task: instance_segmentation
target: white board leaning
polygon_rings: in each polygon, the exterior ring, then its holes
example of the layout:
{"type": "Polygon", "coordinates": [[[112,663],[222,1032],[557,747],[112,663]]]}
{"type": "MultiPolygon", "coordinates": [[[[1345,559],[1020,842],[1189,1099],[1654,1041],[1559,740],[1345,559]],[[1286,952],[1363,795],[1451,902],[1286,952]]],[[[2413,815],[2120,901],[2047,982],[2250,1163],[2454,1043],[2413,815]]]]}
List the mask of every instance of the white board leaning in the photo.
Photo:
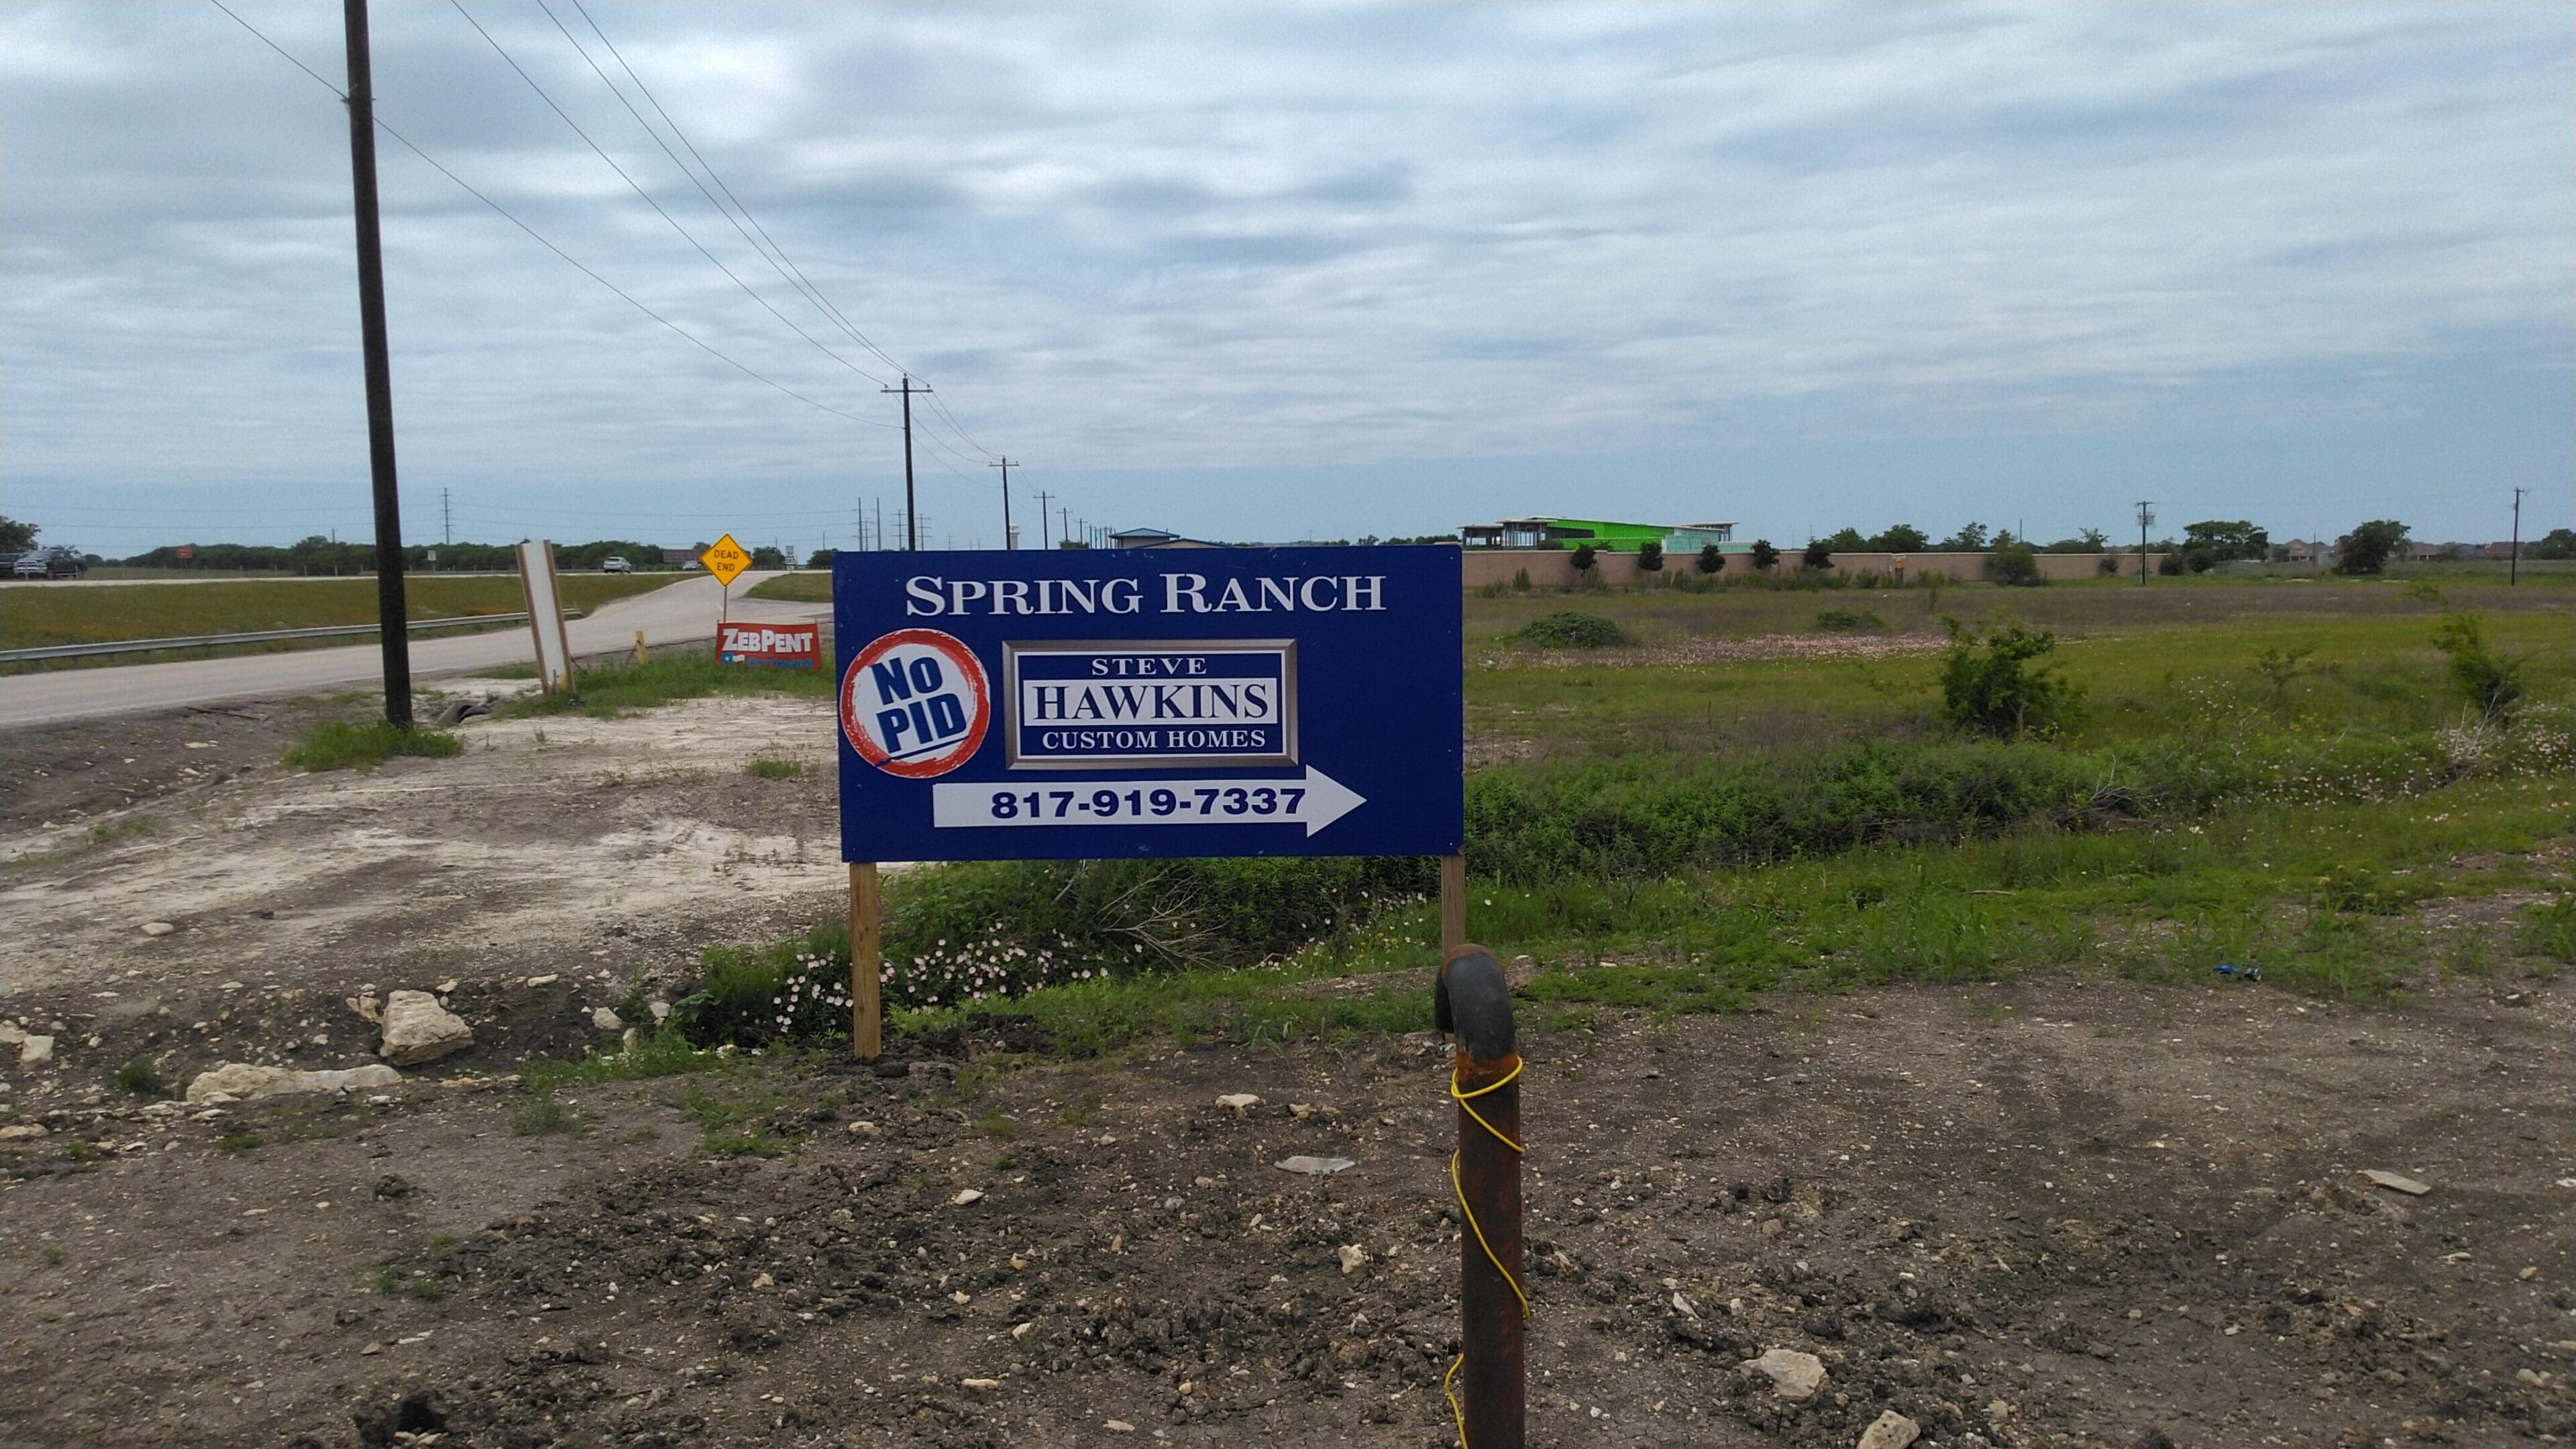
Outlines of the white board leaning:
{"type": "Polygon", "coordinates": [[[551,542],[544,539],[519,543],[517,551],[523,594],[534,640],[536,669],[544,691],[551,693],[559,689],[569,694],[573,686],[573,665],[563,615],[551,542]]]}

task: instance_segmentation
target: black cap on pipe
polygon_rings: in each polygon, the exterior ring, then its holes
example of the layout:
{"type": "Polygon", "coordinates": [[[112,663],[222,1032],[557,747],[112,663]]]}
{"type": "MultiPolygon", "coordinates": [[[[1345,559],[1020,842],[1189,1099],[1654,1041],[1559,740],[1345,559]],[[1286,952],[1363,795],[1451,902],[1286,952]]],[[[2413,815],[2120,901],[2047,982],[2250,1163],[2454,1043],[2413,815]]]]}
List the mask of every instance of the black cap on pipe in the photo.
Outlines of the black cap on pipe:
{"type": "Polygon", "coordinates": [[[1470,944],[1454,948],[1442,962],[1435,986],[1435,1024],[1438,1030],[1455,1035],[1460,1050],[1471,1059],[1491,1061],[1511,1056],[1516,1050],[1516,1035],[1508,985],[1502,969],[1486,949],[1470,944]]]}

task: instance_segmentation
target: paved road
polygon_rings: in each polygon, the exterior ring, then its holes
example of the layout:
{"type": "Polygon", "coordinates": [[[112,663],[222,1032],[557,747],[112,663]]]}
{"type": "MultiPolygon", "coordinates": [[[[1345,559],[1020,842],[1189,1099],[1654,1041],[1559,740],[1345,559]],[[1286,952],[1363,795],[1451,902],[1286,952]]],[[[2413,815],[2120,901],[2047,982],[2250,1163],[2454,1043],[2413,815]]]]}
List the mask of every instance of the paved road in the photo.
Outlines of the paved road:
{"type": "MultiPolygon", "coordinates": [[[[79,668],[0,678],[0,729],[156,710],[254,696],[308,693],[375,684],[381,680],[381,654],[376,642],[359,645],[161,663],[79,668]]],[[[720,592],[714,579],[699,575],[647,593],[611,602],[589,616],[566,624],[575,654],[603,653],[630,646],[639,629],[650,646],[713,640],[720,592]]],[[[532,658],[529,632],[522,626],[473,635],[413,638],[410,656],[415,679],[464,673],[532,658]]],[[[829,618],[830,605],[744,599],[745,590],[775,573],[744,574],[735,584],[732,618],[765,622],[797,622],[829,618]]]]}

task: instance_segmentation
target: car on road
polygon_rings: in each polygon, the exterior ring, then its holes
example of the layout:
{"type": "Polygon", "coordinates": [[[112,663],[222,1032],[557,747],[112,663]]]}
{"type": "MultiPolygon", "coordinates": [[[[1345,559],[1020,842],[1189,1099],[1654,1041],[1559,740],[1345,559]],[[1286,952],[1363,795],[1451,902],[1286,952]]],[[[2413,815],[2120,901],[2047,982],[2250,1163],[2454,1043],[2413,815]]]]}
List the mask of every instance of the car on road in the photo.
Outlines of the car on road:
{"type": "Polygon", "coordinates": [[[48,566],[45,557],[39,553],[26,553],[18,556],[10,566],[10,575],[14,578],[44,578],[48,576],[48,566]]]}
{"type": "Polygon", "coordinates": [[[632,573],[632,565],[624,556],[606,556],[601,562],[600,568],[603,573],[632,573]]]}

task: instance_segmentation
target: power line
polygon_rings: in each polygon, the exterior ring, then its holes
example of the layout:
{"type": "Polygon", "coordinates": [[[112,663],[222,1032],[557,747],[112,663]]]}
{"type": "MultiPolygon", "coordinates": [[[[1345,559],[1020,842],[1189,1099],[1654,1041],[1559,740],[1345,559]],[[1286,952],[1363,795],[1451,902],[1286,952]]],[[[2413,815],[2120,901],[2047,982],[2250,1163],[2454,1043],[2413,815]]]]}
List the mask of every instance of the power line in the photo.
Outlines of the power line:
{"type": "MultiPolygon", "coordinates": [[[[418,146],[378,115],[374,119],[375,126],[468,194],[574,268],[668,330],[749,377],[808,406],[859,424],[890,429],[893,425],[845,411],[804,394],[748,366],[670,320],[576,258],[418,146]]],[[[218,0],[207,1],[345,102],[347,98],[341,89],[292,55],[218,0]]]]}
{"type": "MultiPolygon", "coordinates": [[[[551,97],[499,42],[465,8],[461,0],[450,0],[451,4],[558,117],[679,235],[753,300],[823,354],[854,373],[882,386],[882,380],[860,369],[799,326],[756,291],[682,225],[551,97]]],[[[570,31],[563,31],[569,41],[570,31]]],[[[604,84],[608,79],[600,72],[604,84]]]]}
{"type": "Polygon", "coordinates": [[[811,299],[849,335],[890,367],[901,370],[903,365],[860,332],[821,291],[768,232],[697,148],[624,58],[580,0],[573,0],[574,6],[631,80],[719,189],[801,283],[811,299]]]}
{"type": "MultiPolygon", "coordinates": [[[[576,39],[573,43],[636,120],[708,200],[782,277],[788,280],[827,320],[833,322],[842,332],[893,369],[909,371],[904,365],[860,331],[793,259],[725,181],[622,55],[580,0],[573,0],[573,5],[634,86],[724,196],[726,202],[719,202],[707,189],[635,109],[576,39]]],[[[931,398],[932,410],[975,453],[987,459],[993,456],[954,415],[943,400],[934,394],[931,398]]],[[[544,1],[538,3],[570,40],[571,34],[544,1]]],[[[959,455],[961,461],[971,463],[978,460],[959,455]]],[[[868,375],[882,386],[882,379],[868,375]]]]}

